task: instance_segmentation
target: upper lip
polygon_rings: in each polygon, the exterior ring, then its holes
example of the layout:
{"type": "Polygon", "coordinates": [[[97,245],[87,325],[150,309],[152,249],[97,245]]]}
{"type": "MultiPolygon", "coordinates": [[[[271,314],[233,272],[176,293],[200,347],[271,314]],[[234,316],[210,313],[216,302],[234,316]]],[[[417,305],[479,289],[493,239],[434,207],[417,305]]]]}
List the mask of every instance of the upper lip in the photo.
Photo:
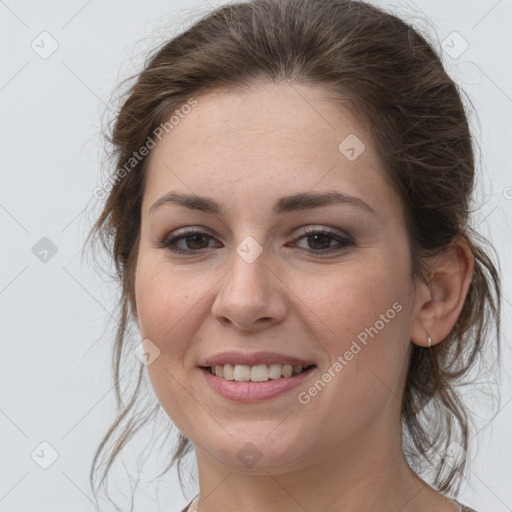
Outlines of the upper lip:
{"type": "Polygon", "coordinates": [[[315,364],[313,361],[301,359],[296,357],[269,351],[265,352],[247,353],[232,351],[217,354],[204,360],[200,366],[207,367],[218,365],[231,364],[246,365],[253,366],[259,364],[272,364],[272,363],[284,365],[286,364],[293,365],[309,366],[315,364]]]}

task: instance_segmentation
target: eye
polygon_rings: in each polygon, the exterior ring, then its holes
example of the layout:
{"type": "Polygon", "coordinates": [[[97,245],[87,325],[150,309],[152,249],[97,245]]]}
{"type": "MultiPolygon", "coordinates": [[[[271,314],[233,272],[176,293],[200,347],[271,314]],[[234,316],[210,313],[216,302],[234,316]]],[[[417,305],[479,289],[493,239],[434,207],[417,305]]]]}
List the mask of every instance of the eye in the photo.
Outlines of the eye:
{"type": "Polygon", "coordinates": [[[354,240],[349,235],[345,235],[322,228],[314,228],[308,227],[301,232],[304,234],[295,240],[301,240],[305,239],[310,248],[301,249],[308,252],[324,254],[342,250],[347,247],[355,245],[354,240]],[[331,246],[332,241],[337,242],[337,245],[331,246]]]}
{"type": "Polygon", "coordinates": [[[208,248],[208,241],[214,239],[208,234],[198,230],[189,230],[173,237],[167,237],[158,242],[158,247],[166,249],[175,254],[190,254],[198,251],[202,249],[208,248]],[[183,242],[180,247],[180,242],[183,242]]]}
{"type": "MultiPolygon", "coordinates": [[[[309,227],[302,230],[302,235],[294,240],[299,241],[305,239],[311,248],[298,248],[302,251],[309,252],[315,254],[326,254],[342,250],[347,247],[355,245],[354,240],[348,235],[343,235],[339,233],[322,228],[313,228],[309,227]],[[332,245],[333,240],[337,245],[332,245]]],[[[174,236],[168,236],[158,242],[157,246],[165,249],[175,254],[190,255],[211,247],[208,243],[212,240],[216,240],[210,235],[200,230],[188,230],[174,236]]]]}

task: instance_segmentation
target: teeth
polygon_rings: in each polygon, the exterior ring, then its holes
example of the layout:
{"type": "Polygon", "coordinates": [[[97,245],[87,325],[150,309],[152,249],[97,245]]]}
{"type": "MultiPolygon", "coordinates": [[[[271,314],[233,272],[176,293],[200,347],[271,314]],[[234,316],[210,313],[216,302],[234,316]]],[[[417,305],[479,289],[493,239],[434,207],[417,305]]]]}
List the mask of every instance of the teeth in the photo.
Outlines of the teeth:
{"type": "Polygon", "coordinates": [[[245,382],[249,381],[256,382],[264,382],[270,379],[278,379],[282,377],[287,378],[300,373],[305,369],[302,365],[283,365],[274,363],[269,365],[264,364],[260,364],[252,366],[246,365],[236,365],[228,364],[211,367],[211,373],[227,380],[234,380],[240,382],[245,382]]]}
{"type": "MultiPolygon", "coordinates": [[[[250,366],[250,380],[254,382],[263,382],[269,380],[269,367],[265,364],[258,364],[260,365],[250,366]]],[[[244,369],[249,367],[243,366],[244,369]]]]}
{"type": "Polygon", "coordinates": [[[303,370],[303,366],[299,365],[294,365],[293,368],[293,373],[294,375],[299,373],[303,370]]]}
{"type": "Polygon", "coordinates": [[[249,381],[251,376],[251,371],[249,366],[243,365],[235,365],[234,368],[233,373],[233,377],[235,381],[239,381],[240,382],[245,381],[249,381]]]}
{"type": "Polygon", "coordinates": [[[271,364],[269,367],[269,377],[272,379],[277,379],[281,377],[282,371],[282,365],[278,364],[271,364]]]}

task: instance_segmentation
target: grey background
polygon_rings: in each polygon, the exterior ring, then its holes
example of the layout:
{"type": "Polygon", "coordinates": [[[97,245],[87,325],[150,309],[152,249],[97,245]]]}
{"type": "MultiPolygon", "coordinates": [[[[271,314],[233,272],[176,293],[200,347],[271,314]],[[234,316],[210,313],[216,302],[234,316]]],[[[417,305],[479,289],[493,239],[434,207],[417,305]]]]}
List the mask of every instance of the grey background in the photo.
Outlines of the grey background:
{"type": "MultiPolygon", "coordinates": [[[[100,173],[102,162],[101,122],[109,113],[107,105],[117,82],[140,68],[146,50],[188,25],[189,21],[218,3],[188,0],[131,2],[88,0],[29,2],[0,0],[0,142],[1,156],[0,219],[2,231],[0,278],[0,302],[3,356],[0,361],[0,511],[95,511],[87,479],[93,452],[113,417],[114,397],[111,380],[108,318],[115,306],[116,288],[79,259],[82,243],[99,204],[91,192],[105,180],[100,173]],[[40,464],[50,464],[53,450],[59,455],[46,470],[40,464]]],[[[505,299],[503,304],[504,366],[506,370],[500,385],[502,398],[492,419],[488,410],[489,398],[482,394],[469,395],[480,421],[473,472],[459,498],[481,512],[512,511],[512,442],[510,438],[512,415],[510,320],[512,177],[510,172],[512,99],[511,36],[512,0],[405,0],[401,2],[375,2],[405,16],[430,33],[446,48],[444,59],[451,75],[467,91],[477,113],[470,117],[480,149],[481,169],[476,202],[482,206],[475,215],[475,224],[495,244],[502,264],[505,299]]],[[[182,496],[174,469],[157,483],[150,481],[164,465],[147,465],[141,479],[135,510],[179,510],[196,493],[196,484],[191,480],[186,499],[182,496]]],[[[111,494],[117,502],[130,494],[120,464],[112,475],[119,490],[111,494]]],[[[101,510],[114,510],[108,503],[100,502],[101,510]]],[[[135,467],[127,454],[126,467],[135,467]]],[[[195,470],[193,457],[189,467],[195,470]]]]}

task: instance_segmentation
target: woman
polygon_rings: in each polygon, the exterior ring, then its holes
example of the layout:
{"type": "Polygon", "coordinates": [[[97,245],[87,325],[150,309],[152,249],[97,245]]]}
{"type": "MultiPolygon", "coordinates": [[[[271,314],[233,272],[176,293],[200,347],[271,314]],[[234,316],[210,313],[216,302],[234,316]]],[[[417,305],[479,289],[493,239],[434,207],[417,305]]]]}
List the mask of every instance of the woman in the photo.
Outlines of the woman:
{"type": "Polygon", "coordinates": [[[117,383],[130,319],[135,320],[142,344],[139,353],[142,362],[136,392],[108,433],[94,458],[91,482],[98,457],[118,429],[121,433],[103,475],[141,421],[132,412],[145,370],[159,402],[147,418],[161,407],[180,431],[180,443],[167,469],[195,446],[200,494],[184,511],[281,511],[304,510],[432,512],[470,510],[454,499],[466,467],[471,419],[454,386],[466,378],[488,344],[499,344],[500,282],[498,272],[468,221],[474,174],[473,147],[464,108],[457,88],[429,43],[404,21],[364,2],[337,0],[256,0],[219,8],[156,51],[127,94],[116,119],[112,137],[116,169],[111,190],[93,232],[111,250],[122,286],[122,314],[115,347],[117,383]],[[487,332],[494,322],[496,337],[487,332]]]}

